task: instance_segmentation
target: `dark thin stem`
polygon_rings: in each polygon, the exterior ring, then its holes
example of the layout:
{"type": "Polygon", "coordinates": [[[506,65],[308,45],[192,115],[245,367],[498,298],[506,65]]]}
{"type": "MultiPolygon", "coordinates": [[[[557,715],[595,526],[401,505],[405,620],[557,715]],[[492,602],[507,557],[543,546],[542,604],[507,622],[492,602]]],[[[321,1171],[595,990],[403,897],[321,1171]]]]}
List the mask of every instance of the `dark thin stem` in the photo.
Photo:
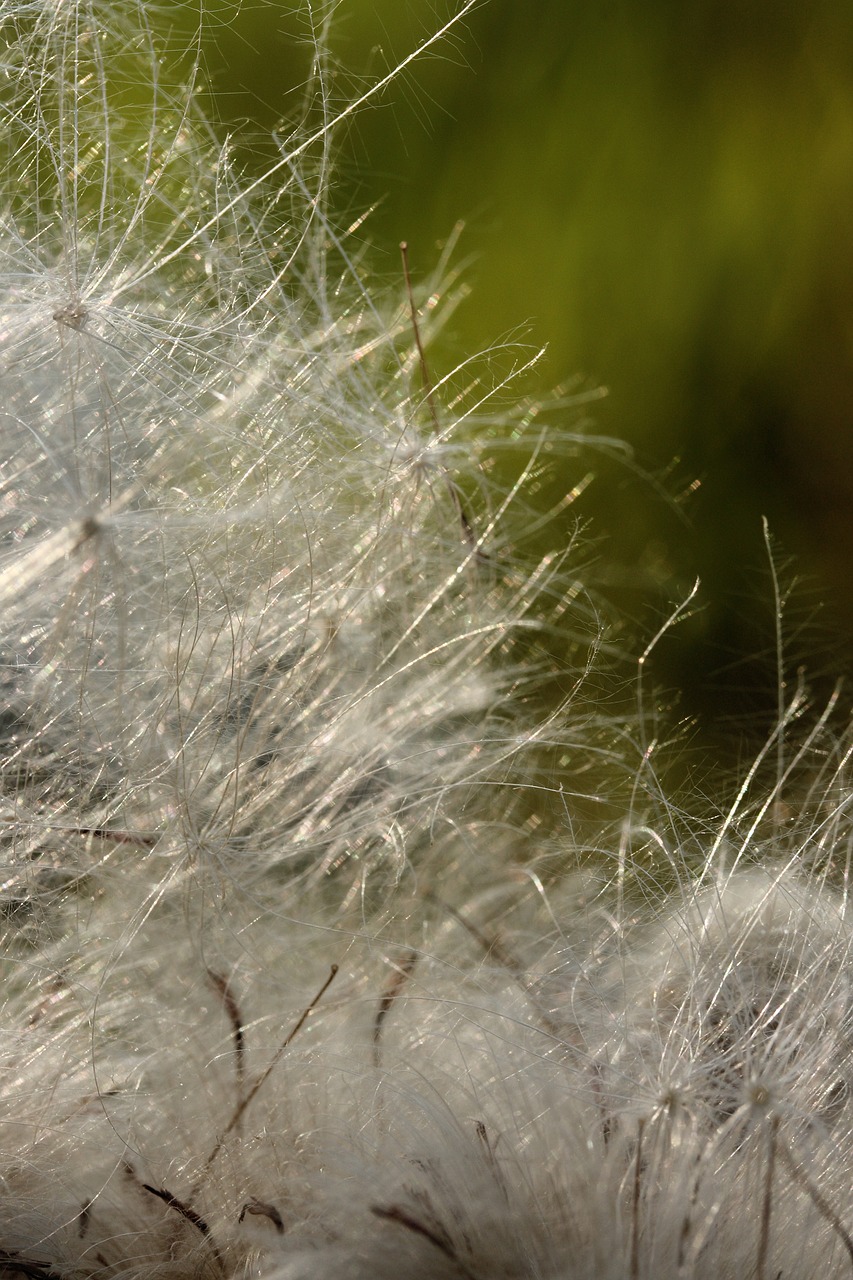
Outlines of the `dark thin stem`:
{"type": "Polygon", "coordinates": [[[78,1230],[78,1237],[82,1239],[86,1235],[89,1225],[91,1213],[92,1200],[90,1199],[83,1203],[77,1218],[78,1230]]]}
{"type": "Polygon", "coordinates": [[[393,1205],[388,1207],[378,1206],[371,1206],[371,1211],[375,1216],[397,1224],[427,1240],[456,1266],[460,1273],[469,1280],[479,1280],[476,1276],[459,1257],[451,1242],[442,1234],[421,1221],[401,1206],[393,1205]]]}
{"type": "Polygon", "coordinates": [[[16,1274],[19,1278],[22,1274],[29,1280],[65,1280],[64,1276],[52,1268],[49,1264],[23,1257],[14,1251],[0,1250],[0,1274],[16,1274]]]}
{"type": "Polygon", "coordinates": [[[245,1111],[263,1086],[283,1055],[323,997],[333,981],[338,971],[338,965],[333,963],[328,977],[274,1054],[267,1067],[238,1104],[223,1132],[218,1139],[205,1164],[205,1169],[209,1169],[218,1155],[226,1139],[238,1125],[245,1111]]]}
{"type": "Polygon", "coordinates": [[[820,1214],[826,1220],[842,1241],[853,1269],[853,1240],[836,1212],[809,1178],[805,1171],[794,1159],[784,1142],[777,1147],[782,1160],[795,1182],[808,1196],[820,1214]]]}
{"type": "Polygon", "coordinates": [[[133,1170],[130,1170],[132,1176],[145,1191],[162,1201],[170,1209],[196,1229],[206,1240],[221,1272],[225,1271],[223,1261],[206,1221],[203,1217],[173,1194],[164,1188],[158,1188],[152,1185],[140,1181],[133,1170]]]}
{"type": "Polygon", "coordinates": [[[373,1054],[374,1066],[378,1068],[380,1064],[380,1044],[384,1023],[394,1004],[415,968],[419,957],[415,951],[410,950],[395,968],[381,995],[374,1020],[373,1033],[373,1054]]]}
{"type": "Polygon", "coordinates": [[[409,304],[413,330],[419,359],[422,381],[431,418],[436,433],[440,434],[440,422],[435,401],[433,389],[420,332],[417,310],[415,303],[408,258],[408,245],[406,241],[401,241],[400,246],[407,296],[409,304]]]}
{"type": "Polygon", "coordinates": [[[262,1216],[268,1218],[273,1224],[279,1234],[284,1234],[285,1229],[283,1220],[279,1211],[274,1205],[268,1204],[255,1200],[250,1200],[244,1204],[241,1210],[238,1221],[242,1223],[246,1215],[262,1216]]]}
{"type": "Polygon", "coordinates": [[[558,1038],[562,1038],[562,1029],[540,1006],[531,990],[523,967],[498,938],[488,935],[450,904],[433,894],[427,893],[426,898],[444,910],[454,919],[479,943],[487,957],[496,960],[498,964],[509,972],[523,992],[532,1003],[543,1028],[550,1034],[558,1038]]]}
{"type": "MultiPolygon", "coordinates": [[[[434,430],[438,437],[441,432],[440,421],[425,353],[421,337],[416,304],[414,298],[408,259],[408,245],[406,241],[401,241],[400,246],[407,295],[425,395],[434,430]]],[[[477,548],[477,539],[472,522],[469,517],[458,490],[451,478],[446,471],[444,473],[448,489],[456,510],[465,537],[470,546],[477,548]]]]}
{"type": "Polygon", "coordinates": [[[631,1229],[630,1260],[630,1274],[631,1280],[639,1280],[640,1263],[639,1248],[640,1222],[640,1204],[642,1185],[642,1143],[645,1124],[644,1118],[640,1118],[638,1125],[637,1141],[634,1165],[631,1229]]]}
{"type": "Polygon", "coordinates": [[[687,1206],[680,1230],[677,1262],[678,1268],[678,1277],[682,1280],[686,1273],[687,1249],[692,1223],[693,1216],[698,1198],[701,1176],[701,1167],[705,1152],[704,1147],[700,1147],[694,1158],[694,1172],[691,1178],[690,1189],[687,1206]]]}
{"type": "Polygon", "coordinates": [[[141,1183],[142,1188],[161,1200],[171,1209],[197,1229],[207,1239],[210,1235],[210,1228],[202,1216],[181,1201],[165,1188],[157,1188],[149,1184],[141,1183]]]}
{"type": "Polygon", "coordinates": [[[153,848],[160,836],[147,836],[143,834],[117,829],[81,826],[70,829],[74,834],[112,841],[116,843],[129,844],[143,848],[153,848]]]}
{"type": "Polygon", "coordinates": [[[756,1272],[757,1280],[766,1280],[766,1271],[770,1240],[770,1233],[772,1209],[772,1188],[776,1157],[779,1117],[775,1114],[770,1121],[768,1139],[768,1150],[757,1257],[756,1264],[756,1272]]]}
{"type": "Polygon", "coordinates": [[[504,1177],[495,1153],[495,1147],[490,1138],[485,1123],[481,1120],[476,1120],[475,1125],[477,1136],[486,1154],[490,1170],[505,1202],[509,1205],[509,1194],[504,1177]]]}
{"type": "Polygon", "coordinates": [[[221,1000],[231,1024],[234,1050],[238,1098],[242,1098],[245,1076],[245,1039],[243,1023],[239,1005],[233,993],[229,980],[208,968],[207,975],[221,1000]]]}

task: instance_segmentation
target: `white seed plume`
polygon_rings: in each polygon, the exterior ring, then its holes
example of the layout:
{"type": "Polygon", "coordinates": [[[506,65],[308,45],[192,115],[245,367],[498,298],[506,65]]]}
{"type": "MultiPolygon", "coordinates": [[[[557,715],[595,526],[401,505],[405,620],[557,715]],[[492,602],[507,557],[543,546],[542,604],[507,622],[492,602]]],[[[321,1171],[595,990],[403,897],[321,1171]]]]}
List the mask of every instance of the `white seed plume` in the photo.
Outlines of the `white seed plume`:
{"type": "MultiPolygon", "coordinates": [[[[787,773],[756,807],[757,771],[725,817],[698,836],[631,758],[631,735],[588,702],[583,678],[599,643],[594,611],[560,563],[522,567],[503,544],[504,515],[521,493],[490,490],[480,459],[513,422],[468,375],[424,388],[407,298],[373,299],[325,212],[330,140],[336,120],[310,111],[264,179],[244,180],[169,63],[143,4],[1,1],[3,151],[0,286],[0,802],[3,1007],[0,1041],[0,1272],[33,1280],[84,1277],[476,1278],[747,1277],[769,1280],[852,1275],[850,929],[846,896],[846,760],[833,767],[822,723],[794,762],[825,761],[793,831],[764,830],[787,773]],[[576,635],[570,697],[547,718],[537,711],[535,647],[551,616],[576,635]],[[550,787],[567,807],[559,854],[537,837],[527,792],[550,787]],[[575,772],[571,805],[542,765],[557,746],[575,772]],[[613,852],[614,876],[583,856],[588,843],[613,852]],[[626,806],[623,835],[588,818],[626,806]]],[[[424,47],[431,48],[472,6],[470,0],[424,47]]]]}

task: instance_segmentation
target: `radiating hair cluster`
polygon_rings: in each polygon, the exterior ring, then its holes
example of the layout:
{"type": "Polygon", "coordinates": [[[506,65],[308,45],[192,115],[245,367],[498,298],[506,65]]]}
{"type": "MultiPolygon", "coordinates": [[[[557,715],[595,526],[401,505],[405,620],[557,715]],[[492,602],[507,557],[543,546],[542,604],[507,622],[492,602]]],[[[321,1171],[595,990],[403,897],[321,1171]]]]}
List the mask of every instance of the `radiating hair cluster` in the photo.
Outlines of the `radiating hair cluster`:
{"type": "MultiPolygon", "coordinates": [[[[558,446],[568,506],[587,482],[575,435],[522,402],[489,369],[524,363],[521,352],[431,376],[422,347],[452,296],[446,255],[426,281],[370,291],[356,239],[334,226],[327,196],[334,129],[359,103],[329,115],[321,37],[314,56],[319,89],[262,177],[247,177],[200,110],[192,58],[167,47],[154,6],[93,0],[0,0],[0,688],[0,967],[0,1272],[29,1280],[188,1277],[626,1280],[788,1280],[853,1276],[853,1043],[847,757],[822,718],[789,749],[804,703],[798,691],[764,753],[777,762],[767,785],[761,758],[732,800],[691,818],[658,780],[642,711],[629,722],[608,697],[607,640],[574,547],[537,561],[524,556],[525,490],[558,446]],[[532,455],[516,484],[502,490],[494,460],[507,438],[532,455]]],[[[470,0],[422,48],[431,49],[472,6],[470,0]]]]}

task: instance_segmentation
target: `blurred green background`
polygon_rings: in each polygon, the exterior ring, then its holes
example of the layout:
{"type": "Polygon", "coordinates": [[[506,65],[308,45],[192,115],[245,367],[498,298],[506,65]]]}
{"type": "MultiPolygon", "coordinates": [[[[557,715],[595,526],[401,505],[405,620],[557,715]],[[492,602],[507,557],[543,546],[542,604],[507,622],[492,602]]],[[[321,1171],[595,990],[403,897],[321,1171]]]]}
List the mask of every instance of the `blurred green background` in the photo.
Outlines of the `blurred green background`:
{"type": "MultiPolygon", "coordinates": [[[[489,0],[345,129],[334,175],[333,206],[342,225],[376,204],[362,231],[376,275],[400,286],[398,242],[409,240],[415,274],[427,275],[458,219],[467,224],[455,256],[472,290],[431,354],[436,374],[511,332],[549,351],[519,390],[546,395],[557,384],[608,387],[609,396],[592,407],[595,431],[629,441],[637,467],[604,460],[582,508],[597,539],[602,589],[635,620],[634,653],[699,575],[698,609],[654,653],[655,681],[681,690],[680,710],[699,717],[707,742],[766,735],[776,709],[773,595],[761,520],[766,515],[782,561],[790,556],[800,580],[786,614],[791,669],[804,664],[818,700],[848,666],[853,628],[853,236],[853,4],[848,0],[602,0],[592,5],[559,0],[489,0]]],[[[204,56],[215,115],[237,138],[246,165],[265,163],[265,135],[297,110],[310,59],[306,6],[207,7],[204,56]]],[[[408,53],[449,15],[427,0],[343,0],[332,21],[333,96],[343,103],[408,53]]],[[[568,530],[552,523],[542,538],[558,545],[568,530]]],[[[547,496],[575,483],[574,463],[547,496]]]]}

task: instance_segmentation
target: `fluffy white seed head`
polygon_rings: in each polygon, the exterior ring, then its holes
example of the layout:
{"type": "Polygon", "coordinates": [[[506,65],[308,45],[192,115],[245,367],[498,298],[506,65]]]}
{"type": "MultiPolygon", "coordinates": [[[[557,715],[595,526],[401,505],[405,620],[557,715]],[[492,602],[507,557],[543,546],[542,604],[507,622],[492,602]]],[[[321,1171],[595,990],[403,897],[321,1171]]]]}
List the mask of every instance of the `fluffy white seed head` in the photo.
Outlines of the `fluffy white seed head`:
{"type": "Polygon", "coordinates": [[[648,782],[650,753],[584,699],[584,678],[599,642],[594,612],[559,563],[522,567],[501,544],[510,495],[488,489],[477,427],[512,425],[478,385],[452,398],[445,379],[434,418],[421,383],[407,299],[373,299],[325,213],[331,120],[307,115],[264,180],[242,179],[162,53],[145,5],[0,2],[3,80],[0,398],[0,804],[3,1005],[0,1044],[0,1270],[32,1278],[112,1277],[451,1278],[839,1277],[852,1273],[849,954],[844,763],[819,775],[800,825],[772,854],[762,826],[779,786],[753,812],[747,794],[716,824],[691,824],[648,782]],[[537,713],[535,646],[552,615],[577,636],[564,707],[537,713]],[[558,848],[537,838],[528,791],[549,786],[566,807],[558,848]],[[623,843],[605,820],[590,838],[589,810],[617,811],[629,780],[623,843]],[[571,800],[541,765],[555,745],[572,766],[571,800]],[[612,854],[614,876],[581,857],[587,841],[612,854]]]}

